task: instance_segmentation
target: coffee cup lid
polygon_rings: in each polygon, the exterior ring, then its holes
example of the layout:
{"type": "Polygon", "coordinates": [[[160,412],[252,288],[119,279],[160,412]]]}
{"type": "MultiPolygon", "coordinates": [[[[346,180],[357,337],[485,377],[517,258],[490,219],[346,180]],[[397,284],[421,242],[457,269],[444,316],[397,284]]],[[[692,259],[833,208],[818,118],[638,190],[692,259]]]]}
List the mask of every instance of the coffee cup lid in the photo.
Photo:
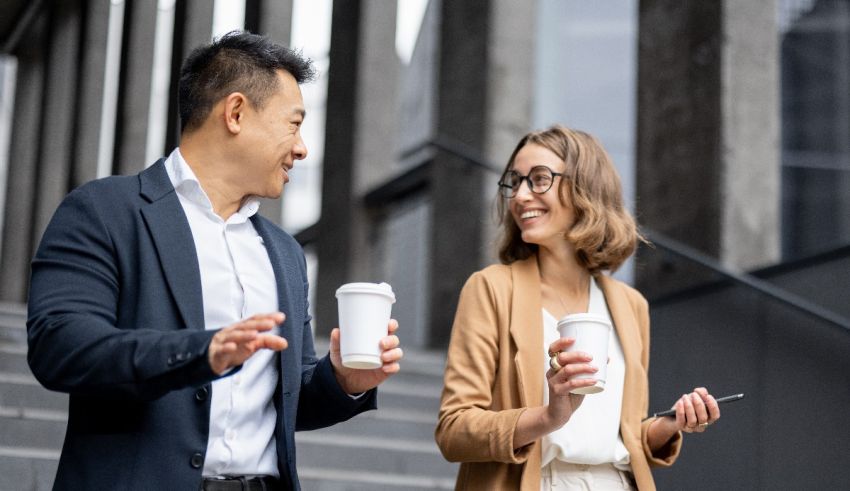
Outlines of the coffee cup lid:
{"type": "Polygon", "coordinates": [[[558,321],[558,325],[570,323],[575,322],[593,322],[603,324],[610,327],[610,323],[605,316],[599,314],[589,313],[576,313],[574,314],[570,314],[564,317],[558,321]]]}
{"type": "Polygon", "coordinates": [[[384,282],[380,283],[358,282],[344,284],[338,288],[335,295],[338,298],[340,294],[349,293],[369,293],[383,295],[389,298],[394,304],[395,300],[395,296],[390,285],[384,282]]]}

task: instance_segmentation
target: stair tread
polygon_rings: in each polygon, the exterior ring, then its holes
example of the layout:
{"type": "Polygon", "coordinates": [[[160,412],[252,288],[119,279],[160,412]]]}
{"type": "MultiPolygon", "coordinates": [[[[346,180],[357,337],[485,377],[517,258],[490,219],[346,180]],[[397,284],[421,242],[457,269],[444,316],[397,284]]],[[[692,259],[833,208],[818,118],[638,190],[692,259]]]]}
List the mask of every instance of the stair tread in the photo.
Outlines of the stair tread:
{"type": "Polygon", "coordinates": [[[456,482],[452,479],[423,475],[405,474],[377,473],[366,471],[345,470],[305,466],[298,469],[299,477],[303,479],[318,479],[351,483],[404,486],[415,487],[427,487],[441,489],[453,489],[456,482]]]}
{"type": "Polygon", "coordinates": [[[22,458],[27,459],[54,460],[58,461],[60,453],[60,449],[26,447],[20,446],[6,446],[0,445],[0,457],[22,458]]]}
{"type": "MultiPolygon", "coordinates": [[[[296,440],[303,451],[299,466],[300,477],[322,491],[398,489],[416,491],[453,488],[456,464],[445,463],[433,439],[446,356],[441,352],[406,348],[402,371],[382,384],[378,392],[379,408],[327,429],[296,433],[296,440]],[[323,467],[328,459],[339,465],[331,469],[323,467]],[[381,464],[372,468],[370,464],[373,460],[381,464]]],[[[67,395],[44,389],[30,371],[26,361],[26,308],[19,305],[5,306],[0,303],[0,425],[8,425],[0,443],[0,463],[13,473],[8,479],[33,479],[38,489],[49,489],[61,451],[60,430],[67,422],[67,395]]],[[[317,340],[317,353],[327,352],[327,341],[317,340]]]]}

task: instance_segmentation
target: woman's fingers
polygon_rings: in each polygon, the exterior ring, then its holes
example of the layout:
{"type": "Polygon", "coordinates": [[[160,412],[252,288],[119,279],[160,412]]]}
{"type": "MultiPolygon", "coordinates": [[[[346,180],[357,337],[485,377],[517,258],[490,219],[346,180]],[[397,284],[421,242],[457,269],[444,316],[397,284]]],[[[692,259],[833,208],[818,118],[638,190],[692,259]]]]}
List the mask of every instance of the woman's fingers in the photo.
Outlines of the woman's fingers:
{"type": "Polygon", "coordinates": [[[694,430],[698,432],[704,431],[709,419],[708,412],[700,394],[694,392],[689,395],[695,414],[696,418],[695,422],[696,426],[694,430]]]}
{"type": "Polygon", "coordinates": [[[557,363],[563,367],[564,367],[570,364],[581,363],[587,363],[592,361],[592,357],[588,354],[583,352],[557,352],[556,357],[557,363]]]}
{"type": "Polygon", "coordinates": [[[706,423],[711,424],[720,418],[720,409],[714,397],[710,394],[706,388],[702,387],[698,387],[694,389],[694,393],[698,394],[701,398],[707,413],[707,420],[701,420],[700,423],[706,423]]]}
{"type": "Polygon", "coordinates": [[[682,398],[684,404],[685,422],[685,426],[687,430],[692,431],[697,427],[697,418],[694,406],[692,401],[688,394],[684,394],[682,398]]]}
{"type": "Polygon", "coordinates": [[[571,346],[575,343],[575,338],[560,338],[549,345],[548,352],[550,357],[554,354],[567,350],[571,346]]]}

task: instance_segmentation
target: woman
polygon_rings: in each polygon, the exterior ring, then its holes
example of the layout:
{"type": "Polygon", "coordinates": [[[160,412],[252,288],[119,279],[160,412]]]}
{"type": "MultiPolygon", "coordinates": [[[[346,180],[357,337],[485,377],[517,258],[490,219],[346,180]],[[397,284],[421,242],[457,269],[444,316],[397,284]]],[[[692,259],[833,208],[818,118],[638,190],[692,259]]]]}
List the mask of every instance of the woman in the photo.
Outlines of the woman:
{"type": "Polygon", "coordinates": [[[715,399],[701,387],[675,401],[676,417],[647,418],[648,394],[649,319],[647,302],[637,291],[603,274],[617,269],[634,251],[640,237],[633,219],[624,208],[619,179],[608,156],[596,139],[585,133],[557,126],[521,138],[499,183],[501,197],[499,204],[503,233],[499,253],[502,264],[491,266],[472,275],[462,290],[449,349],[436,440],[447,460],[461,462],[456,489],[509,490],[571,489],[655,489],[650,466],[670,466],[679,454],[683,432],[701,432],[721,416],[715,399]],[[575,340],[558,336],[556,320],[568,314],[584,312],[607,316],[614,327],[609,344],[609,360],[595,360],[583,353],[566,351],[575,340]],[[596,363],[608,363],[605,391],[584,397],[569,391],[595,384],[595,379],[573,379],[578,374],[594,374],[596,363]]]}

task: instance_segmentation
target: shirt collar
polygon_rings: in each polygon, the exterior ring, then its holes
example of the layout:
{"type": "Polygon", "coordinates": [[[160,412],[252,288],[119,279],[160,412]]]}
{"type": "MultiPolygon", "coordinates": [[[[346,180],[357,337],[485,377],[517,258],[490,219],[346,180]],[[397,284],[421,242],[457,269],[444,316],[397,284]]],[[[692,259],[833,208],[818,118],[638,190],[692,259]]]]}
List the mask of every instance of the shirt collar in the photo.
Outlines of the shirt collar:
{"type": "MultiPolygon", "coordinates": [[[[211,212],[213,209],[212,204],[193,171],[183,157],[178,146],[174,149],[165,162],[166,171],[171,182],[178,194],[198,206],[211,212]]],[[[232,220],[245,221],[258,212],[260,203],[257,198],[251,197],[245,201],[241,207],[228,221],[232,220]]]]}

